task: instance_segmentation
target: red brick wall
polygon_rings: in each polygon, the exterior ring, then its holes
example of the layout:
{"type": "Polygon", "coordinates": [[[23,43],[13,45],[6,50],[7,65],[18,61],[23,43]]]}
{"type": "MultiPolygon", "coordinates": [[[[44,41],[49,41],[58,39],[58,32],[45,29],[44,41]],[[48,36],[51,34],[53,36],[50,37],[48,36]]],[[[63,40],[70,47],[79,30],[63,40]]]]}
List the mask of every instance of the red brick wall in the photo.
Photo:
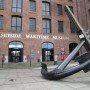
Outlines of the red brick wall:
{"type": "MultiPolygon", "coordinates": [[[[41,57],[42,51],[41,46],[43,42],[47,42],[45,41],[52,42],[54,45],[54,54],[58,54],[60,53],[60,49],[61,47],[65,47],[65,51],[68,56],[69,52],[69,44],[75,42],[73,43],[78,43],[79,41],[79,40],[76,34],[71,34],[70,29],[70,22],[64,10],[64,6],[66,5],[73,6],[74,8],[74,13],[77,18],[77,8],[76,4],[77,5],[75,1],[73,2],[68,2],[68,0],[49,0],[51,5],[51,16],[42,16],[42,0],[36,0],[36,12],[31,12],[29,8],[29,0],[23,0],[23,5],[22,12],[21,17],[22,15],[22,31],[21,33],[11,32],[11,16],[15,14],[11,12],[12,4],[12,0],[5,0],[4,10],[0,10],[0,15],[3,15],[4,17],[4,23],[3,30],[0,30],[0,33],[4,33],[21,34],[22,36],[23,37],[19,39],[17,38],[0,38],[0,61],[2,57],[3,52],[7,57],[8,55],[8,46],[9,42],[14,41],[21,41],[24,45],[24,53],[23,51],[24,56],[26,56],[30,54],[30,49],[33,48],[34,48],[36,52],[35,51],[36,55],[34,59],[36,60],[41,57]],[[69,40],[56,40],[48,39],[50,40],[40,39],[27,39],[25,38],[25,34],[36,34],[49,35],[51,38],[54,34],[54,36],[65,36],[69,37],[69,40]],[[52,33],[50,34],[43,34],[42,31],[42,18],[49,18],[51,19],[51,23],[52,33]],[[30,32],[29,29],[29,18],[32,18],[30,17],[36,18],[36,24],[37,22],[36,28],[36,32],[30,32]],[[59,20],[64,22],[64,33],[58,33],[58,28],[57,21],[59,21],[59,20]],[[59,16],[57,16],[56,7],[57,4],[62,4],[63,10],[63,15],[59,16]],[[39,54],[38,52],[39,50],[39,54]]],[[[79,0],[78,4],[79,8],[78,12],[79,14],[79,20],[82,26],[86,29],[86,22],[84,7],[85,9],[84,5],[84,2],[81,0],[79,0]]],[[[86,6],[90,8],[90,5],[88,5],[86,6]]],[[[17,13],[16,14],[17,16],[17,13]]]]}

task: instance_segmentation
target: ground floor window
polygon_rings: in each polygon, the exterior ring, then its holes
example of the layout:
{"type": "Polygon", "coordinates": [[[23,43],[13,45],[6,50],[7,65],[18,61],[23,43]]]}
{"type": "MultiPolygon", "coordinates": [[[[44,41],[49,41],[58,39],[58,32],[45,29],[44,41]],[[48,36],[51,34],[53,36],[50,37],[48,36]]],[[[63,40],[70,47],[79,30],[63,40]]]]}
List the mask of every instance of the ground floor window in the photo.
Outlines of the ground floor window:
{"type": "Polygon", "coordinates": [[[48,42],[44,42],[42,45],[42,61],[54,61],[54,47],[53,43],[48,42]]]}
{"type": "Polygon", "coordinates": [[[9,62],[23,62],[23,44],[21,42],[15,41],[13,41],[9,43],[9,51],[8,49],[9,55],[8,56],[9,58],[9,62]]]}

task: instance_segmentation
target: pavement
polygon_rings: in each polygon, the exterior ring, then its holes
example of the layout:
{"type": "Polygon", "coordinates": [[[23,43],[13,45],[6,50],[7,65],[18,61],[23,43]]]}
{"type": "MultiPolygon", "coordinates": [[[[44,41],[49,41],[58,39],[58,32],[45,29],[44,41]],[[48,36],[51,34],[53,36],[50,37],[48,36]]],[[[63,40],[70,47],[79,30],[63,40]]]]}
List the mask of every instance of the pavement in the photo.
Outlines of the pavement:
{"type": "Polygon", "coordinates": [[[86,73],[85,73],[82,71],[75,74],[66,78],[54,81],[52,80],[48,80],[43,78],[42,76],[39,68],[36,69],[36,68],[32,69],[0,69],[0,90],[90,90],[90,72],[86,73]]]}

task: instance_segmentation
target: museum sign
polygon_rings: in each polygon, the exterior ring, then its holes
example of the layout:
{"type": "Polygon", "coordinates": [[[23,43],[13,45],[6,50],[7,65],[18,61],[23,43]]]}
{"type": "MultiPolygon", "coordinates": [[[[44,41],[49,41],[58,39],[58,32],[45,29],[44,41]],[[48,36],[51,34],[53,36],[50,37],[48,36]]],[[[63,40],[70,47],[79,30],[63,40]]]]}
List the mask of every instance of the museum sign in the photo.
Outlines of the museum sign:
{"type": "Polygon", "coordinates": [[[1,33],[0,36],[0,38],[20,38],[33,39],[49,39],[62,40],[69,40],[69,37],[67,36],[60,36],[50,35],[36,34],[27,34],[21,35],[23,34],[17,34],[5,33],[1,33]]]}

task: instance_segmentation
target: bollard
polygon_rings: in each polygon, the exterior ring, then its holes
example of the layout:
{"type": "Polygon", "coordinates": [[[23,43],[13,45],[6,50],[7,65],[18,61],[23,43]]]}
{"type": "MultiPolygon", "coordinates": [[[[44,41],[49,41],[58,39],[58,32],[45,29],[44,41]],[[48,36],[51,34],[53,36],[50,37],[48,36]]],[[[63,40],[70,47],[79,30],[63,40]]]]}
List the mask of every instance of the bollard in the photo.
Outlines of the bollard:
{"type": "Polygon", "coordinates": [[[2,54],[2,67],[3,69],[4,60],[5,56],[6,55],[2,54]]]}
{"type": "Polygon", "coordinates": [[[31,66],[31,57],[30,59],[30,68],[31,66]]]}

